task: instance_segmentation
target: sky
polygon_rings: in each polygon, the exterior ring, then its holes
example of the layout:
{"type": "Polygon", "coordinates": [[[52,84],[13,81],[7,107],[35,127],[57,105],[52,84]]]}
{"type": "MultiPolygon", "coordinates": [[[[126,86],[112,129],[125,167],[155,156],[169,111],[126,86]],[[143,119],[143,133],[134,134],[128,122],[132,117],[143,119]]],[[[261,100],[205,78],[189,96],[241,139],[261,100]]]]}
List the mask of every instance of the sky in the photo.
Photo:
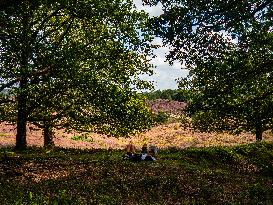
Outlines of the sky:
{"type": "MultiPolygon", "coordinates": [[[[170,66],[168,62],[165,62],[165,54],[169,52],[167,47],[162,47],[157,49],[153,52],[155,53],[157,57],[156,58],[152,60],[152,62],[156,67],[154,70],[154,74],[153,76],[149,76],[147,75],[141,76],[141,79],[151,81],[155,82],[154,83],[155,90],[173,89],[177,89],[177,84],[176,79],[183,77],[186,77],[188,71],[184,69],[180,69],[183,68],[179,62],[174,62],[173,66],[170,66]]],[[[134,2],[138,10],[143,10],[149,13],[150,16],[157,16],[161,14],[162,14],[162,6],[160,3],[156,6],[152,7],[147,6],[143,6],[141,0],[134,0],[134,2]]],[[[155,38],[154,41],[155,44],[163,46],[162,41],[160,38],[155,38]]]]}

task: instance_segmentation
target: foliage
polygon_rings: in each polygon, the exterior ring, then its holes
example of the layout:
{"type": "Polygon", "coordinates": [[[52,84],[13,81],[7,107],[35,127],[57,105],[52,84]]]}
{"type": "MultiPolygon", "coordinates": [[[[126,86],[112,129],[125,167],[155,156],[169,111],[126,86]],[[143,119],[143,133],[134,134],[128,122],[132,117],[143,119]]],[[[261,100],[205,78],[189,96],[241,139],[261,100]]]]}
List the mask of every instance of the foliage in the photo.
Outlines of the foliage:
{"type": "Polygon", "coordinates": [[[162,111],[157,112],[159,113],[153,113],[152,117],[153,116],[152,120],[153,118],[153,123],[157,125],[159,124],[163,124],[168,122],[170,117],[169,116],[168,114],[162,111]]]}
{"type": "Polygon", "coordinates": [[[180,117],[181,127],[183,127],[185,129],[190,128],[191,130],[192,126],[192,118],[185,115],[183,115],[180,117]]]}
{"type": "Polygon", "coordinates": [[[75,0],[55,1],[22,1],[16,5],[7,5],[0,13],[1,26],[0,43],[0,89],[1,95],[0,102],[1,120],[17,122],[17,135],[16,148],[22,148],[26,147],[26,121],[33,122],[47,130],[57,126],[63,126],[76,128],[80,127],[88,130],[102,132],[107,134],[126,135],[148,127],[149,113],[143,101],[133,92],[134,88],[146,88],[148,84],[138,79],[138,74],[151,72],[151,66],[147,57],[151,54],[149,30],[145,24],[149,15],[136,11],[131,0],[125,1],[111,1],[75,0]],[[127,125],[123,121],[128,121],[127,125]]]}
{"type": "Polygon", "coordinates": [[[254,143],[246,145],[233,147],[192,148],[181,150],[176,149],[160,150],[156,162],[147,162],[135,163],[121,160],[122,152],[117,150],[85,150],[56,148],[52,150],[31,147],[21,152],[15,152],[10,148],[1,148],[0,153],[0,194],[1,204],[55,204],[119,204],[123,203],[136,204],[189,204],[254,204],[258,203],[263,204],[269,203],[273,195],[272,179],[273,143],[254,143]],[[4,149],[7,155],[2,155],[4,149]]]}
{"type": "Polygon", "coordinates": [[[77,136],[72,136],[71,139],[77,141],[82,141],[91,142],[94,140],[92,138],[85,135],[75,135],[77,136]]]}
{"type": "Polygon", "coordinates": [[[164,13],[160,16],[154,18],[152,25],[155,30],[156,34],[164,38],[164,43],[171,45],[172,49],[166,58],[172,63],[175,59],[185,63],[190,72],[186,79],[181,79],[180,88],[190,90],[189,105],[192,113],[196,112],[193,117],[193,125],[197,128],[204,131],[218,131],[227,130],[233,132],[240,132],[244,130],[250,131],[256,134],[257,140],[261,140],[263,131],[273,127],[272,120],[273,116],[272,107],[273,103],[272,94],[273,77],[272,68],[272,45],[273,40],[272,29],[272,18],[273,6],[272,1],[265,0],[239,1],[200,1],[196,0],[192,1],[183,0],[179,1],[170,0],[164,1],[152,0],[147,2],[153,3],[162,2],[164,13]]]}

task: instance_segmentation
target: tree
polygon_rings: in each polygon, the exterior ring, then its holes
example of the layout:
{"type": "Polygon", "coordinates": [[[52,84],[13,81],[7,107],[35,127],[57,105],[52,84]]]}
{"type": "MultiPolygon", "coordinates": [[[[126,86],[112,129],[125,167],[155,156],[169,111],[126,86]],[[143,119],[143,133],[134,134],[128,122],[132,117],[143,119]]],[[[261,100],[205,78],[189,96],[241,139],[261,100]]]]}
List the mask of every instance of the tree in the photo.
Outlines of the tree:
{"type": "MultiPolygon", "coordinates": [[[[30,121],[42,124],[46,132],[53,122],[73,116],[78,116],[72,112],[85,109],[97,116],[99,123],[110,126],[110,121],[119,121],[112,115],[107,115],[114,106],[118,106],[115,94],[122,96],[123,102],[119,108],[126,109],[132,108],[128,104],[135,106],[135,112],[142,113],[147,111],[136,95],[132,94],[132,87],[137,86],[141,88],[147,86],[137,79],[138,74],[150,72],[151,66],[146,56],[150,54],[149,31],[145,29],[146,13],[134,11],[132,1],[102,1],[84,0],[46,1],[40,0],[38,1],[21,1],[18,5],[10,4],[0,11],[1,28],[0,39],[0,92],[6,91],[9,95],[3,95],[0,100],[1,110],[7,110],[6,108],[12,106],[11,113],[1,112],[1,120],[15,120],[17,124],[16,149],[22,149],[26,147],[26,123],[30,121]],[[108,110],[101,110],[99,106],[103,104],[103,99],[109,100],[108,110]],[[112,90],[111,95],[104,95],[109,92],[108,88],[112,90]],[[18,111],[14,118],[14,110],[18,111]],[[58,114],[53,116],[57,110],[58,114]]],[[[138,126],[129,126],[124,124],[118,129],[127,128],[127,134],[142,127],[138,126]]],[[[137,121],[138,115],[131,115],[129,124],[137,121]]],[[[87,127],[87,122],[95,124],[96,129],[98,123],[89,119],[84,121],[87,127]]],[[[78,119],[76,123],[84,123],[78,119]]],[[[121,112],[129,112],[128,109],[121,112]]],[[[88,117],[94,116],[89,113],[88,117]]],[[[148,116],[147,112],[144,116],[148,116]]]]}
{"type": "Polygon", "coordinates": [[[2,10],[6,9],[11,5],[16,5],[21,2],[23,1],[21,0],[0,0],[0,10],[2,10]]]}
{"type": "MultiPolygon", "coordinates": [[[[180,88],[190,90],[191,98],[189,101],[189,107],[193,114],[193,122],[196,127],[204,131],[218,131],[227,130],[233,132],[240,132],[244,130],[255,132],[257,140],[261,140],[263,131],[273,127],[273,112],[272,108],[273,96],[273,91],[272,87],[273,81],[272,65],[273,58],[272,45],[272,24],[273,2],[269,0],[235,1],[236,0],[222,1],[199,1],[195,0],[191,1],[179,1],[167,0],[162,2],[164,9],[164,14],[154,19],[152,25],[156,30],[156,34],[163,37],[165,43],[174,46],[167,57],[170,61],[179,60],[185,63],[190,72],[188,77],[180,82],[180,88]]],[[[160,1],[148,1],[151,3],[156,3],[160,1]]]]}
{"type": "Polygon", "coordinates": [[[93,84],[89,86],[87,81],[84,88],[80,87],[76,89],[65,91],[60,98],[55,97],[53,100],[45,99],[42,105],[46,106],[46,109],[41,109],[41,107],[36,107],[36,108],[29,117],[29,121],[33,123],[44,130],[44,147],[53,146],[53,128],[64,128],[68,130],[71,129],[84,132],[95,132],[115,136],[127,136],[146,129],[150,127],[151,121],[150,113],[144,101],[135,93],[129,89],[121,88],[108,82],[98,82],[95,86],[93,81],[88,81],[93,84]]]}

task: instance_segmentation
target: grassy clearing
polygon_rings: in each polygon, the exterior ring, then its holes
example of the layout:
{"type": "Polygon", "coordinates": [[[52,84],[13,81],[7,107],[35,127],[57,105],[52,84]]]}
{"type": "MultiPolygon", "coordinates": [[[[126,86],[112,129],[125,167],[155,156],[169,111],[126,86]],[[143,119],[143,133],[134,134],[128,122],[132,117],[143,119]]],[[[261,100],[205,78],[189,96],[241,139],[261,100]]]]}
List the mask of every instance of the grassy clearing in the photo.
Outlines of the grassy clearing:
{"type": "Polygon", "coordinates": [[[135,163],[121,160],[122,152],[117,150],[85,150],[57,148],[53,150],[47,150],[33,147],[23,152],[15,152],[10,148],[0,148],[0,198],[1,204],[272,204],[273,194],[273,143],[254,143],[233,147],[191,148],[182,150],[172,149],[159,151],[157,162],[145,162],[135,163]]]}

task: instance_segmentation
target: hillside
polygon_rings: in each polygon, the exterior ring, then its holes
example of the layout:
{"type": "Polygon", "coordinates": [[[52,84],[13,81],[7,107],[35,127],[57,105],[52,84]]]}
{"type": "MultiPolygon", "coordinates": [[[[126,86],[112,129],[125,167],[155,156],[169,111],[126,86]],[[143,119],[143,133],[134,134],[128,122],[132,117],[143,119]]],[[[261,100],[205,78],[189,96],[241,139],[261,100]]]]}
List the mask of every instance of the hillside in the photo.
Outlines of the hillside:
{"type": "Polygon", "coordinates": [[[179,115],[184,114],[187,103],[183,102],[176,101],[172,100],[164,99],[157,99],[153,100],[147,100],[146,102],[147,104],[150,108],[152,112],[156,113],[160,112],[158,111],[164,112],[171,115],[179,115]]]}

